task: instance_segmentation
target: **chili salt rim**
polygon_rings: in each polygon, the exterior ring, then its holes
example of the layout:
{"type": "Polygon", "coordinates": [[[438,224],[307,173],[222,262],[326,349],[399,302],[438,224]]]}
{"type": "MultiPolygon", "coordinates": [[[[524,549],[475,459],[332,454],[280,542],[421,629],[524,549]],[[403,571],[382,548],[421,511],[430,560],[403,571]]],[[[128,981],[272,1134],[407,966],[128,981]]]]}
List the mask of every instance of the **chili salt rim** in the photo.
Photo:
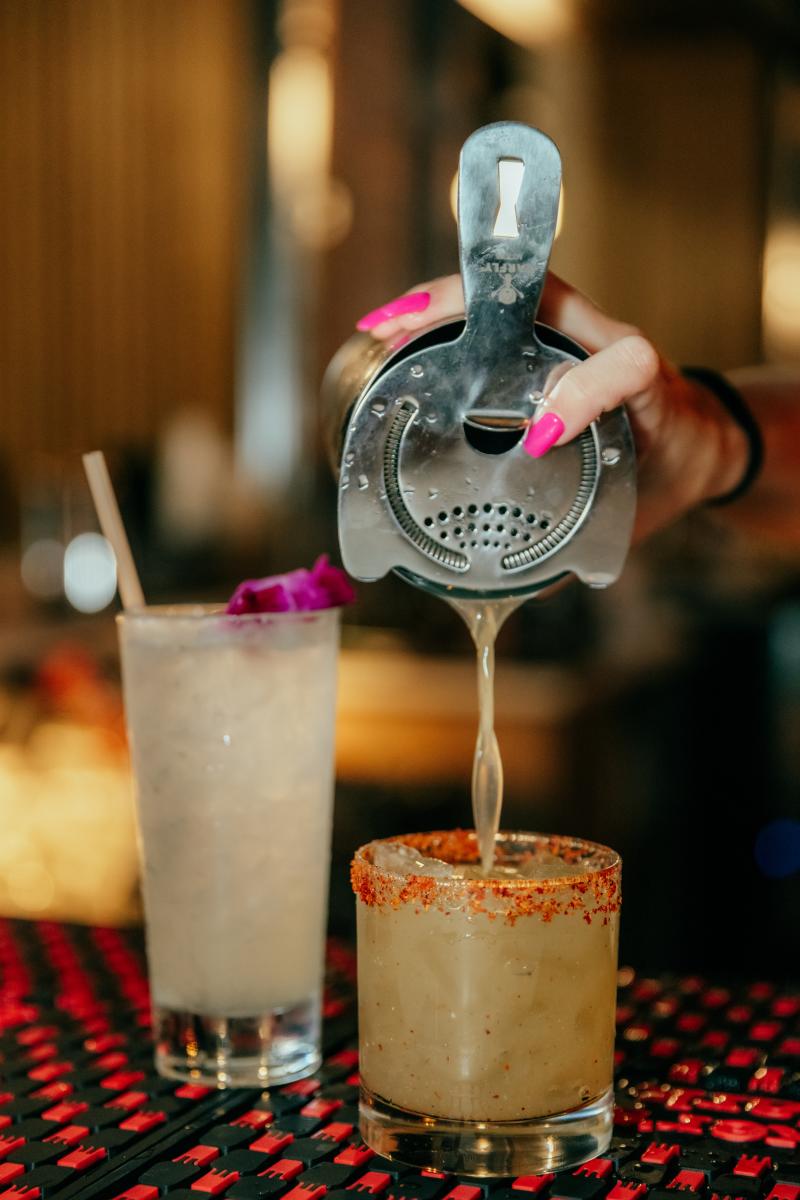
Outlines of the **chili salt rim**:
{"type": "Polygon", "coordinates": [[[535,913],[547,921],[558,915],[579,911],[588,924],[598,915],[607,923],[609,914],[619,912],[621,899],[620,880],[621,859],[616,851],[604,845],[569,836],[505,831],[498,833],[497,847],[501,862],[509,847],[528,845],[563,857],[566,873],[555,878],[444,878],[421,874],[399,874],[375,866],[370,852],[377,843],[401,843],[426,855],[454,863],[478,862],[479,854],[476,835],[473,830],[455,829],[377,839],[358,848],[351,863],[351,883],[355,894],[365,905],[397,908],[402,904],[412,904],[425,910],[435,905],[443,911],[468,908],[471,912],[483,912],[492,919],[500,915],[512,923],[520,916],[535,913]],[[588,853],[607,860],[596,868],[569,874],[569,857],[585,859],[588,853]]]}

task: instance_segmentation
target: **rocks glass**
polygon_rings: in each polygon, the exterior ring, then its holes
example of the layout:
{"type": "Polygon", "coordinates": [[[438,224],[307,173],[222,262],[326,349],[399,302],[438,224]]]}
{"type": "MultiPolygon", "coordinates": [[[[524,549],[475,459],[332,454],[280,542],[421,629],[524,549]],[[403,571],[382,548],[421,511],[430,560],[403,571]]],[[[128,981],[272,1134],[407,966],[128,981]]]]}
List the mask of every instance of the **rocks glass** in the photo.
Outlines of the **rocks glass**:
{"type": "Polygon", "coordinates": [[[448,830],[371,843],[356,851],[351,877],[357,901],[362,1136],[376,1152],[414,1166],[481,1176],[527,1175],[576,1165],[603,1152],[611,1140],[613,1110],[612,1081],[621,860],[613,850],[574,838],[503,832],[497,836],[494,870],[483,878],[474,833],[448,830]]]}

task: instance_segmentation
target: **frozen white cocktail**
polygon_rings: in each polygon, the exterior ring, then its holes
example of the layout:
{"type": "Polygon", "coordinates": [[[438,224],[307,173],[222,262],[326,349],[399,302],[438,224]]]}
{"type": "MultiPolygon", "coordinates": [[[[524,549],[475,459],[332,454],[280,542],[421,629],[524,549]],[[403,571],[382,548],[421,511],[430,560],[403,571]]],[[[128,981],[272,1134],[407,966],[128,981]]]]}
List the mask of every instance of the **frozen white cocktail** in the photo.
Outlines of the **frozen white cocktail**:
{"type": "Polygon", "coordinates": [[[119,619],[126,715],[136,781],[149,968],[154,1013],[157,1067],[165,1074],[226,1084],[262,1085],[288,1081],[314,1070],[320,1060],[320,1014],[327,904],[333,783],[333,749],[339,608],[315,611],[239,612],[177,606],[128,612],[119,619]]]}

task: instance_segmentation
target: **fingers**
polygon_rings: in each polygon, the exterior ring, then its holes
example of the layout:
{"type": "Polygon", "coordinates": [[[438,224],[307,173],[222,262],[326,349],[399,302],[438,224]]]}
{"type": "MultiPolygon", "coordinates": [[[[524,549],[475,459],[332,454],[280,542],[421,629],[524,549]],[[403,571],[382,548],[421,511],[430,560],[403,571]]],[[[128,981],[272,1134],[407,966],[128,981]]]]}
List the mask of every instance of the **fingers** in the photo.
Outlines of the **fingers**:
{"type": "Polygon", "coordinates": [[[358,321],[357,328],[362,331],[367,330],[379,340],[393,344],[403,337],[444,321],[462,315],[464,310],[463,292],[460,276],[453,275],[438,279],[418,287],[368,313],[358,321]]]}
{"type": "MultiPolygon", "coordinates": [[[[643,396],[662,373],[662,363],[656,349],[632,326],[610,318],[581,293],[551,272],[547,277],[539,309],[539,319],[571,337],[591,353],[591,358],[574,366],[559,367],[551,377],[534,423],[529,428],[522,445],[532,457],[540,457],[552,447],[572,440],[604,412],[643,396]]],[[[464,315],[463,288],[459,274],[425,283],[365,315],[356,326],[396,349],[415,334],[438,323],[464,315]]]]}
{"type": "Polygon", "coordinates": [[[535,421],[529,428],[523,443],[526,453],[538,459],[554,445],[561,445],[575,437],[600,415],[647,392],[655,383],[661,372],[661,359],[652,344],[639,334],[630,334],[599,351],[590,358],[566,371],[546,394],[535,421]]]}
{"type": "MultiPolygon", "coordinates": [[[[357,329],[370,332],[381,341],[392,343],[403,336],[464,314],[463,290],[460,275],[451,275],[418,286],[368,313],[357,322],[357,329]]],[[[610,318],[585,296],[556,275],[548,273],[539,309],[539,319],[563,332],[593,353],[634,332],[633,327],[610,318]]]]}
{"type": "Polygon", "coordinates": [[[357,323],[356,327],[360,332],[369,331],[386,324],[394,318],[399,318],[405,315],[415,315],[425,310],[429,305],[431,297],[429,292],[424,290],[418,290],[404,294],[365,314],[357,323]]]}
{"type": "Polygon", "coordinates": [[[594,353],[635,332],[634,327],[615,320],[608,316],[583,294],[551,272],[547,276],[539,308],[538,319],[569,336],[590,352],[594,353]]]}

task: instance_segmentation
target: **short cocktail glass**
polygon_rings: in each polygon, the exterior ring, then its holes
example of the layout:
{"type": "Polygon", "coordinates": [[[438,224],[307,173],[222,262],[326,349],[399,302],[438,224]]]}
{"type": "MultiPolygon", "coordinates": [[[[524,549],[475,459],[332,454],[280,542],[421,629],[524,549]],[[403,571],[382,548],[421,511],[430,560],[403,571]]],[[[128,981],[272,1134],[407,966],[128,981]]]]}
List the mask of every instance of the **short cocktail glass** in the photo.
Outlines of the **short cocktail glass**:
{"type": "Polygon", "coordinates": [[[263,613],[232,616],[214,608],[178,606],[135,610],[118,617],[127,726],[135,774],[148,959],[157,1069],[162,1075],[218,1085],[264,1086],[288,1082],[312,1072],[320,1063],[320,1019],[332,819],[334,722],[339,609],[297,613],[263,613]]]}
{"type": "Polygon", "coordinates": [[[369,844],[356,851],[351,876],[357,899],[361,1133],[369,1147],[408,1165],[481,1176],[528,1175],[576,1165],[604,1152],[611,1140],[613,1113],[613,1056],[621,863],[615,851],[574,838],[505,832],[497,836],[495,866],[488,879],[481,876],[475,834],[463,830],[411,835],[369,844]]]}

